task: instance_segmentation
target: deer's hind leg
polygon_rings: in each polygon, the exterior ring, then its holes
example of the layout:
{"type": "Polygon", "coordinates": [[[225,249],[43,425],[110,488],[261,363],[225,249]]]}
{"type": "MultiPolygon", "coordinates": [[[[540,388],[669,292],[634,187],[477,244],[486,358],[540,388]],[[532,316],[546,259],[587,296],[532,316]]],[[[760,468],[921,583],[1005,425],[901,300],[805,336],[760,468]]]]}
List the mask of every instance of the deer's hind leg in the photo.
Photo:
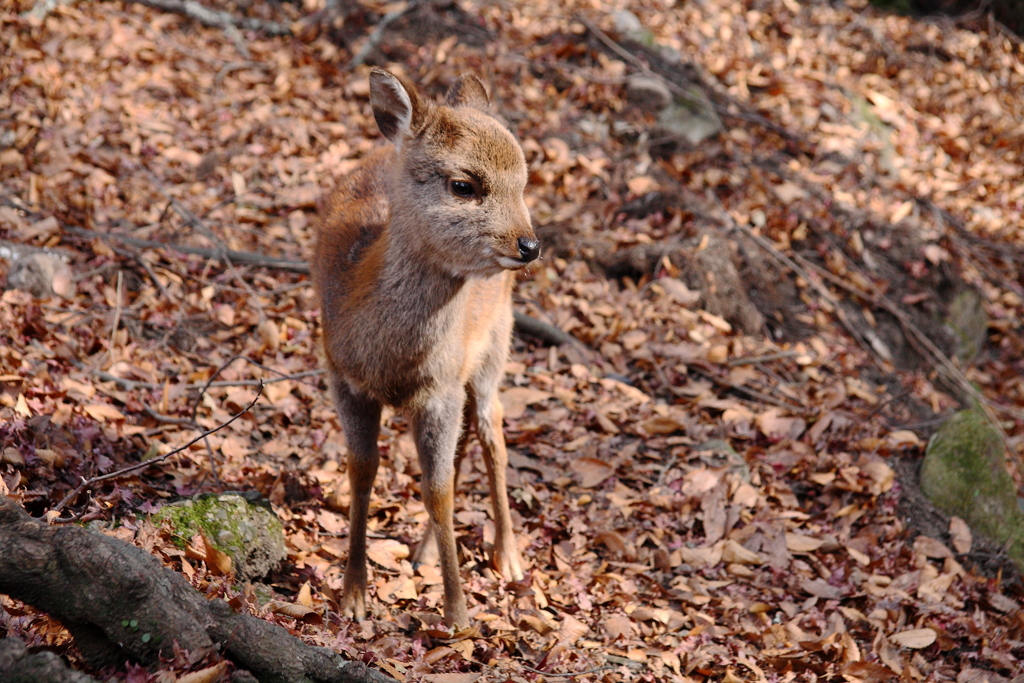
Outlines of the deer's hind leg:
{"type": "Polygon", "coordinates": [[[367,585],[366,542],[367,519],[372,489],[379,463],[379,453],[377,441],[380,426],[381,408],[380,404],[352,390],[347,381],[337,376],[331,376],[333,398],[348,449],[347,466],[351,492],[349,519],[349,558],[344,577],[341,611],[344,615],[359,621],[366,617],[366,589],[367,585]]]}

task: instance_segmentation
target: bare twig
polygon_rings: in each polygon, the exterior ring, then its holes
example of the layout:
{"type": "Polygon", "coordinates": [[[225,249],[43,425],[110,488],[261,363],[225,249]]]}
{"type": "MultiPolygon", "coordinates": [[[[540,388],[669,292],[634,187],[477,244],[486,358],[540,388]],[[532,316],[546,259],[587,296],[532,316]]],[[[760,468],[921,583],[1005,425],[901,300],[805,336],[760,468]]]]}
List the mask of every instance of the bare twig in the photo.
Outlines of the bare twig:
{"type": "Polygon", "coordinates": [[[784,359],[799,356],[800,352],[789,350],[770,353],[762,355],[737,358],[728,361],[727,365],[731,367],[742,365],[747,365],[776,360],[784,359]]]}
{"type": "Polygon", "coordinates": [[[184,445],[157,457],[128,466],[107,474],[101,475],[84,480],[52,509],[59,512],[67,503],[75,498],[83,491],[98,483],[114,479],[165,461],[174,455],[186,450],[194,444],[231,424],[251,409],[261,397],[263,388],[262,382],[256,395],[248,405],[225,422],[205,431],[184,445]]]}
{"type": "Polygon", "coordinates": [[[521,663],[520,666],[524,669],[528,671],[548,677],[574,677],[598,673],[603,671],[616,669],[618,667],[607,665],[601,666],[596,668],[584,671],[567,673],[552,673],[536,669],[521,663]]]}
{"type": "Polygon", "coordinates": [[[185,254],[197,255],[205,258],[219,260],[225,255],[232,263],[261,267],[265,267],[303,274],[310,273],[308,262],[282,259],[252,252],[243,252],[232,250],[224,250],[178,244],[172,244],[156,240],[143,239],[115,233],[102,233],[65,224],[62,228],[64,232],[90,239],[111,240],[139,248],[150,249],[165,249],[185,254]]]}
{"type": "Polygon", "coordinates": [[[142,256],[125,248],[116,246],[111,248],[118,254],[124,257],[131,259],[141,267],[160,293],[162,298],[166,301],[170,300],[169,294],[163,283],[159,280],[149,264],[142,256]]]}
{"type": "Polygon", "coordinates": [[[123,272],[119,269],[117,274],[116,303],[109,344],[108,353],[112,362],[116,361],[115,352],[116,336],[120,321],[122,310],[123,286],[123,272]]]}
{"type": "MultiPolygon", "coordinates": [[[[695,77],[702,71],[696,63],[686,62],[687,66],[693,70],[695,85],[700,85],[704,90],[714,91],[717,98],[725,100],[725,104],[709,100],[710,105],[718,115],[748,121],[777,133],[788,140],[805,144],[809,144],[806,140],[784,126],[776,123],[753,111],[749,105],[736,99],[727,93],[720,86],[716,89],[709,76],[695,77]]],[[[602,43],[615,54],[647,76],[662,82],[666,87],[685,102],[694,102],[694,93],[654,70],[646,63],[609,36],[594,23],[580,13],[575,18],[579,21],[602,43]]]]}
{"type": "Polygon", "coordinates": [[[716,384],[745,394],[759,401],[782,408],[801,415],[806,414],[808,410],[803,406],[787,402],[757,390],[731,381],[717,374],[709,368],[704,367],[697,363],[692,363],[687,366],[716,384]]]}
{"type": "Polygon", "coordinates": [[[144,406],[144,411],[151,417],[161,423],[182,425],[195,427],[196,425],[195,420],[188,418],[178,418],[162,414],[158,412],[150,406],[144,406]]]}
{"type": "MultiPolygon", "coordinates": [[[[208,383],[196,383],[184,385],[184,389],[188,390],[233,387],[254,387],[323,374],[323,369],[315,369],[269,379],[263,379],[223,381],[208,383]]],[[[137,389],[160,390],[164,388],[163,384],[121,378],[102,371],[92,373],[102,381],[112,382],[130,390],[137,389]]]]}
{"type": "Polygon", "coordinates": [[[348,69],[351,70],[363,64],[369,56],[372,51],[379,45],[388,26],[406,14],[415,9],[419,6],[421,0],[410,0],[404,7],[385,14],[363,44],[359,51],[354,55],[348,65],[348,69]]]}
{"type": "Polygon", "coordinates": [[[266,319],[266,314],[257,294],[237,270],[232,262],[226,246],[222,240],[207,226],[205,222],[167,191],[160,180],[146,167],[141,168],[161,194],[171,202],[171,206],[188,224],[206,237],[217,247],[219,257],[234,280],[248,293],[250,302],[257,312],[261,328],[266,319]]]}
{"type": "MultiPolygon", "coordinates": [[[[266,71],[271,71],[273,66],[266,64],[249,60],[240,62],[229,62],[222,67],[214,77],[214,85],[219,86],[227,75],[235,71],[249,69],[260,69],[266,71]]],[[[233,197],[230,201],[234,201],[233,197]]]]}
{"type": "Polygon", "coordinates": [[[169,202],[169,206],[185,220],[186,224],[200,232],[216,246],[219,252],[226,251],[226,246],[223,242],[201,219],[166,190],[161,180],[146,167],[142,165],[141,169],[150,181],[156,188],[169,202]]]}
{"type": "Polygon", "coordinates": [[[688,99],[693,95],[677,84],[655,72],[645,63],[620,45],[595,24],[582,14],[575,16],[594,36],[614,53],[646,75],[661,82],[678,96],[688,99]]]}
{"type": "Polygon", "coordinates": [[[291,31],[288,26],[276,22],[247,17],[239,17],[226,12],[210,9],[193,0],[134,0],[146,6],[163,11],[179,14],[199,22],[205,26],[226,30],[230,27],[235,29],[254,30],[273,36],[291,35],[291,31]]]}
{"type": "Polygon", "coordinates": [[[193,422],[197,419],[197,413],[199,404],[207,390],[222,383],[215,382],[216,378],[236,360],[243,360],[275,374],[279,375],[278,379],[264,381],[263,379],[258,380],[261,384],[270,383],[292,379],[298,379],[301,375],[322,374],[323,370],[311,371],[289,375],[276,370],[243,355],[236,354],[221,364],[205,383],[201,387],[190,408],[190,415],[193,422]]]}
{"type": "Polygon", "coordinates": [[[28,254],[42,253],[53,256],[65,261],[70,261],[79,255],[68,249],[48,247],[40,247],[22,244],[5,240],[0,240],[0,259],[14,261],[28,254]]]}

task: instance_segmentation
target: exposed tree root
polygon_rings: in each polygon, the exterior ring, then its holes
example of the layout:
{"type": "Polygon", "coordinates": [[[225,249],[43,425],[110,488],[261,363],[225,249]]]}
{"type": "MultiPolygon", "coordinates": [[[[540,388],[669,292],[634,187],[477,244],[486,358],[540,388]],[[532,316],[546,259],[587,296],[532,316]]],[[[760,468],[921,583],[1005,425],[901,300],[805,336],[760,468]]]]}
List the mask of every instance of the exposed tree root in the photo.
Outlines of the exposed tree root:
{"type": "Polygon", "coordinates": [[[7,683],[96,683],[95,679],[82,673],[71,670],[64,661],[51,652],[30,653],[24,643],[15,638],[0,639],[0,674],[7,683]]]}
{"type": "MultiPolygon", "coordinates": [[[[157,663],[160,657],[173,657],[174,643],[199,658],[221,654],[265,683],[396,683],[393,679],[358,662],[347,662],[330,649],[309,646],[288,633],[284,628],[248,615],[236,614],[224,600],[209,600],[193,589],[183,577],[164,567],[155,558],[131,544],[75,526],[49,526],[28,516],[13,499],[0,495],[0,591],[60,619],[71,634],[86,661],[98,668],[131,660],[148,666],[157,663]]],[[[4,669],[8,649],[0,651],[0,679],[13,679],[4,669]]],[[[10,662],[21,661],[16,646],[8,644],[10,662]]]]}

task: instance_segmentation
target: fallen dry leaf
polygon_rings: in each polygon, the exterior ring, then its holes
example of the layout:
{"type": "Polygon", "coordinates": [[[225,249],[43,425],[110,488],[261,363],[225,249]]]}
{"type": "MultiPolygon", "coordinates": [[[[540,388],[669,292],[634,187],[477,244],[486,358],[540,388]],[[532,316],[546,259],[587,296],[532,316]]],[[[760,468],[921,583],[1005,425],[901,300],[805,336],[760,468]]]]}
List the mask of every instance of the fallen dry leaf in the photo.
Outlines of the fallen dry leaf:
{"type": "Polygon", "coordinates": [[[375,563],[381,566],[394,571],[401,571],[401,566],[400,561],[408,558],[410,554],[409,546],[393,539],[370,540],[367,547],[367,557],[375,563]]]}
{"type": "Polygon", "coordinates": [[[817,550],[824,544],[823,540],[804,535],[792,533],[786,533],[786,548],[792,552],[802,553],[813,552],[817,550]]]}
{"type": "Polygon", "coordinates": [[[215,683],[221,680],[227,671],[229,665],[227,661],[222,661],[215,665],[205,668],[201,670],[183,675],[177,678],[175,683],[215,683]]]}
{"type": "Polygon", "coordinates": [[[116,408],[108,404],[98,403],[94,403],[83,406],[83,411],[93,418],[100,421],[117,420],[124,420],[125,416],[116,408]]]}
{"type": "Polygon", "coordinates": [[[953,515],[950,519],[949,531],[951,538],[951,543],[958,554],[966,554],[971,551],[972,543],[972,534],[969,526],[962,518],[953,515]]]}
{"type": "Polygon", "coordinates": [[[944,544],[937,540],[927,536],[921,535],[916,538],[913,545],[914,550],[923,554],[927,557],[941,559],[952,557],[953,553],[944,544]]]}
{"type": "Polygon", "coordinates": [[[893,634],[889,636],[889,640],[901,647],[911,649],[921,649],[927,647],[936,641],[937,633],[932,629],[926,628],[908,630],[893,634]]]}
{"type": "Polygon", "coordinates": [[[744,565],[753,565],[762,564],[764,561],[758,553],[749,550],[733,540],[729,539],[724,542],[722,549],[722,561],[728,563],[732,563],[744,565]]]}
{"type": "Polygon", "coordinates": [[[553,397],[552,393],[530,387],[513,387],[500,392],[499,397],[503,407],[506,419],[517,419],[521,417],[528,406],[541,403],[553,397]]]}
{"type": "Polygon", "coordinates": [[[588,457],[575,458],[570,463],[570,467],[575,474],[580,478],[580,485],[584,488],[591,488],[596,486],[602,482],[614,473],[614,468],[603,461],[588,457]]]}
{"type": "Polygon", "coordinates": [[[447,673],[427,674],[423,676],[423,680],[429,683],[473,683],[481,677],[483,673],[447,673]]]}

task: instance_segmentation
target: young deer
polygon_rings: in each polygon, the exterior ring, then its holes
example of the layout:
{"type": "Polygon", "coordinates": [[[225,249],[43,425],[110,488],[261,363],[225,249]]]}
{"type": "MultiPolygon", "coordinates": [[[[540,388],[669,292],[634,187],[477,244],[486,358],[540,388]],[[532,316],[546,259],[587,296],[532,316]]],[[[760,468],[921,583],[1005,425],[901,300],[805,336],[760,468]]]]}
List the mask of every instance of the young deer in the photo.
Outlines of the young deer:
{"type": "Polygon", "coordinates": [[[461,587],[453,522],[453,493],[467,427],[474,425],[483,449],[496,530],[492,564],[505,578],[522,579],[521,563],[512,527],[505,482],[507,456],[502,431],[503,412],[497,394],[507,357],[513,320],[511,301],[514,272],[537,258],[540,250],[523,197],[528,174],[523,153],[510,132],[486,111],[490,103],[482,82],[470,75],[451,87],[444,105],[431,105],[387,71],[376,69],[370,74],[370,102],[380,132],[394,144],[370,155],[342,181],[321,212],[312,270],[321,309],[324,349],[333,397],[349,450],[348,473],[351,485],[349,562],[344,576],[343,613],[359,620],[366,615],[366,525],[370,496],[379,460],[377,441],[382,406],[393,406],[409,413],[422,472],[421,486],[429,521],[417,560],[437,552],[443,574],[445,621],[458,628],[469,626],[465,598],[461,587]]]}

